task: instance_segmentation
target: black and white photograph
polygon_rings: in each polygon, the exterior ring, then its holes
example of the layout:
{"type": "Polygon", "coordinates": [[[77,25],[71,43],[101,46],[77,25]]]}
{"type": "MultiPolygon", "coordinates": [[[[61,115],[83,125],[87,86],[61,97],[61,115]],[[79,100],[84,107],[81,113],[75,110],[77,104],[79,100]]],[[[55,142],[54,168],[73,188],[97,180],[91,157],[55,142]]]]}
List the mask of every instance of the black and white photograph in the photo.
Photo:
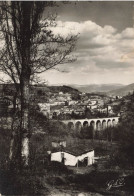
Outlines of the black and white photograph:
{"type": "Polygon", "coordinates": [[[134,1],[39,1],[21,1],[0,1],[0,196],[115,196],[134,196],[134,1]]]}

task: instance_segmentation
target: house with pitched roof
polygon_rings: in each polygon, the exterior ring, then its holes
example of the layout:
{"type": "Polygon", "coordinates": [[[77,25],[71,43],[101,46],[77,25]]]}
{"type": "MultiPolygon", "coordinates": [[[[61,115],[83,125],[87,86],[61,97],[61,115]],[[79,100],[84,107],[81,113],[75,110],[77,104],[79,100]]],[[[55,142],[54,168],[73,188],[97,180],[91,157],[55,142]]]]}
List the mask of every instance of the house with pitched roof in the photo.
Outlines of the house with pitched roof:
{"type": "Polygon", "coordinates": [[[74,153],[70,151],[63,150],[52,152],[51,153],[51,161],[57,161],[62,163],[67,166],[75,166],[79,167],[80,165],[83,166],[88,166],[93,164],[94,162],[94,150],[92,149],[90,150],[89,150],[79,154],[80,153],[74,153]]]}

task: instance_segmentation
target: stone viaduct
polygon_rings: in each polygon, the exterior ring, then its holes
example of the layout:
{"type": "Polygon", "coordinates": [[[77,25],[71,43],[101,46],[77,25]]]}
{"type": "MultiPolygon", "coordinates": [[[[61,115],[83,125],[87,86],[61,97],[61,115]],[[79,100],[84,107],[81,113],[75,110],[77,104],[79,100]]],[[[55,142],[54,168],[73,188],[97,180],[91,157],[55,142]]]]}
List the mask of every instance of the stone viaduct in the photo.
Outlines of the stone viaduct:
{"type": "Polygon", "coordinates": [[[113,127],[117,125],[119,121],[119,117],[107,117],[105,118],[88,119],[78,119],[64,120],[60,121],[62,122],[68,126],[69,127],[73,129],[74,127],[74,129],[78,129],[82,127],[86,127],[90,126],[94,129],[93,130],[101,131],[99,130],[104,130],[109,127],[113,127]]]}

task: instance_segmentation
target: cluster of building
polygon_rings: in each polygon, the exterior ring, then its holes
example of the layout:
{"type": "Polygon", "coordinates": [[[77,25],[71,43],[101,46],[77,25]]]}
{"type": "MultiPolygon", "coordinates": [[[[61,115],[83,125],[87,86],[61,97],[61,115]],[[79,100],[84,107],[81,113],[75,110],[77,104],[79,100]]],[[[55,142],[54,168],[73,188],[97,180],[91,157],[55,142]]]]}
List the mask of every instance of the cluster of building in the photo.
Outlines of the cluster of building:
{"type": "MultiPolygon", "coordinates": [[[[36,101],[36,104],[38,104],[40,112],[42,112],[47,118],[52,119],[64,120],[73,119],[93,118],[102,117],[108,117],[117,115],[118,114],[114,114],[113,110],[114,102],[117,98],[118,97],[111,97],[99,95],[91,95],[84,93],[77,92],[74,91],[73,93],[69,91],[69,92],[56,91],[56,92],[41,86],[41,88],[35,89],[37,88],[33,88],[30,93],[31,99],[32,99],[31,103],[36,101]]],[[[6,111],[11,112],[12,112],[13,108],[13,97],[14,91],[9,93],[9,88],[8,91],[3,93],[2,97],[1,97],[0,101],[1,115],[6,114],[6,111]]],[[[16,106],[19,110],[20,106],[20,101],[18,97],[16,100],[16,106]]],[[[10,92],[12,89],[11,87],[10,92]]]]}
{"type": "Polygon", "coordinates": [[[39,107],[41,112],[50,119],[66,119],[77,118],[77,115],[79,118],[92,117],[97,117],[98,113],[105,117],[114,115],[113,108],[112,110],[112,105],[109,104],[110,98],[106,96],[102,96],[96,95],[88,97],[85,93],[80,93],[79,95],[79,99],[76,99],[72,98],[72,94],[60,92],[58,93],[53,93],[52,95],[47,102],[43,103],[38,103],[39,107]]]}

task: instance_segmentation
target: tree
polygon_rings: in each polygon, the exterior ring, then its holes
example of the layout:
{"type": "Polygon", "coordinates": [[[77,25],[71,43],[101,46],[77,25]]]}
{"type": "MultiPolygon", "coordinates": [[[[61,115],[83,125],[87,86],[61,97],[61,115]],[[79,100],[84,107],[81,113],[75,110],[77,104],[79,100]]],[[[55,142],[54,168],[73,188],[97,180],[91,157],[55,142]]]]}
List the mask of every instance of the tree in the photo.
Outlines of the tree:
{"type": "Polygon", "coordinates": [[[82,138],[88,139],[92,139],[93,137],[93,131],[91,126],[87,126],[89,127],[82,127],[81,132],[81,134],[82,138]]]}
{"type": "Polygon", "coordinates": [[[129,95],[124,98],[124,101],[121,107],[122,113],[119,126],[116,128],[114,128],[116,132],[116,134],[114,133],[114,135],[118,141],[119,147],[117,152],[115,153],[114,160],[116,160],[117,164],[121,165],[123,167],[134,167],[134,121],[133,123],[134,115],[134,95],[129,95]]]}
{"type": "Polygon", "coordinates": [[[90,119],[92,116],[91,110],[88,108],[86,108],[85,111],[85,118],[86,118],[90,119]]]}
{"type": "MultiPolygon", "coordinates": [[[[47,6],[55,6],[54,2],[45,1],[43,2],[31,1],[27,2],[23,1],[12,1],[10,2],[1,2],[1,10],[0,8],[1,16],[1,39],[3,39],[3,46],[0,52],[0,61],[1,71],[8,75],[15,85],[17,93],[20,95],[20,101],[21,105],[20,118],[17,136],[17,153],[14,155],[17,157],[19,165],[21,165],[23,160],[28,165],[29,147],[29,138],[31,133],[29,131],[29,98],[30,100],[29,90],[30,82],[39,74],[54,67],[58,64],[61,64],[74,61],[69,55],[74,48],[77,38],[78,37],[72,35],[65,37],[58,35],[54,35],[49,27],[50,26],[55,26],[55,18],[51,16],[47,18],[46,13],[43,19],[44,10],[47,11],[47,6]]],[[[16,132],[14,130],[13,134],[14,136],[16,132]]],[[[13,148],[13,144],[11,147],[13,148]]]]}
{"type": "Polygon", "coordinates": [[[121,123],[120,130],[120,146],[119,150],[121,154],[125,154],[124,155],[128,161],[129,165],[133,167],[134,165],[134,147],[133,149],[134,143],[134,121],[133,123],[134,115],[134,95],[132,94],[133,95],[129,95],[124,102],[124,104],[122,106],[123,113],[121,117],[121,120],[120,125],[121,123]]]}

